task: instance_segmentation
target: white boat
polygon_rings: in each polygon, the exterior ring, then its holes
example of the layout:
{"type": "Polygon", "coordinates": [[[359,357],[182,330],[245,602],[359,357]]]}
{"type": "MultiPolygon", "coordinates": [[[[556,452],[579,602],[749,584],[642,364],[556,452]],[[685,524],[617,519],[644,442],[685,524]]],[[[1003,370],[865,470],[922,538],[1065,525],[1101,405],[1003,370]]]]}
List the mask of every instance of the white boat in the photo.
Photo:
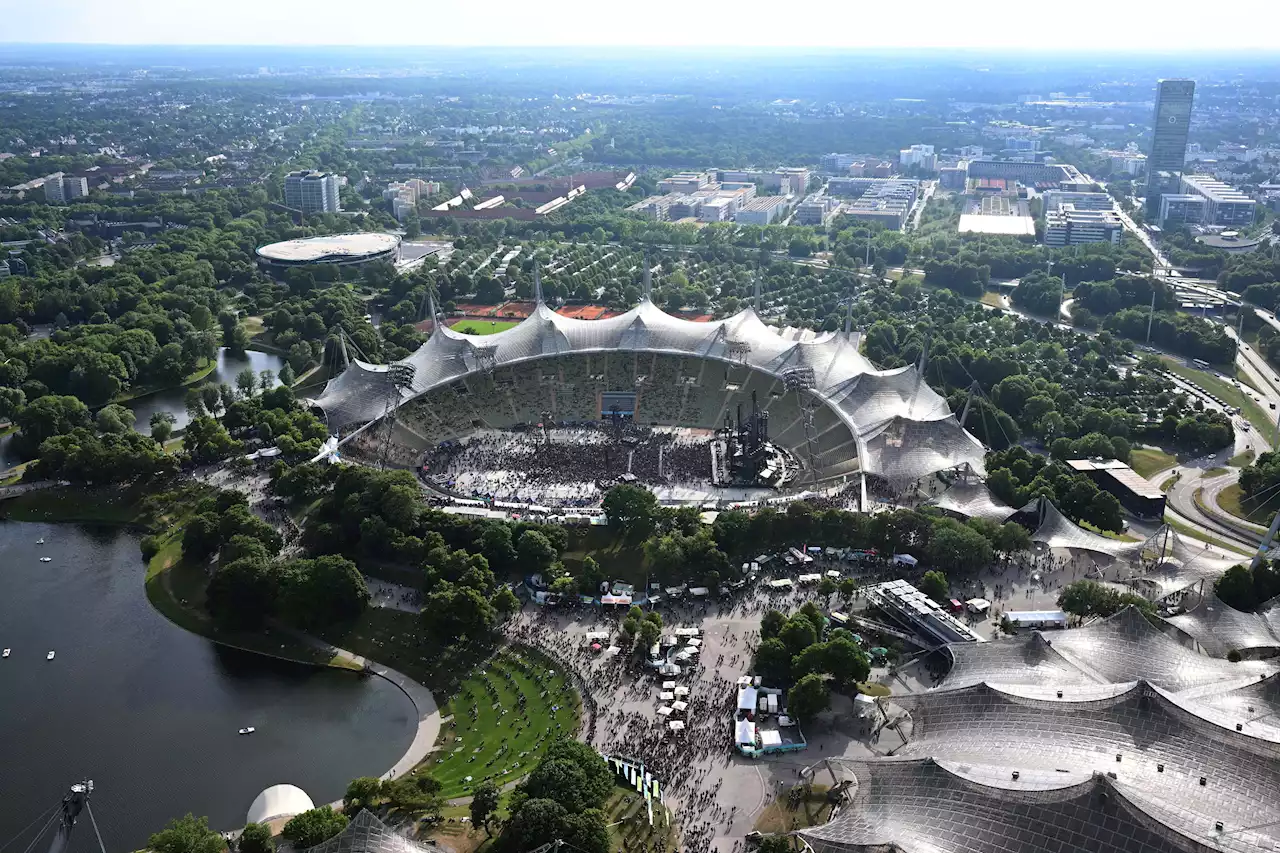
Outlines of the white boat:
{"type": "Polygon", "coordinates": [[[254,733],[256,730],[254,726],[250,726],[239,729],[239,735],[246,735],[254,733]]]}
{"type": "Polygon", "coordinates": [[[35,544],[40,545],[46,544],[45,543],[45,541],[43,537],[37,540],[35,544]]]}
{"type": "Polygon", "coordinates": [[[46,659],[49,660],[53,660],[55,657],[55,651],[50,650],[47,654],[46,659]]]}
{"type": "Polygon", "coordinates": [[[0,657],[6,658],[10,657],[11,649],[7,648],[4,648],[2,654],[0,654],[0,657]]]}
{"type": "Polygon", "coordinates": [[[41,563],[45,563],[52,562],[52,558],[45,556],[47,557],[43,557],[39,558],[41,563]]]}

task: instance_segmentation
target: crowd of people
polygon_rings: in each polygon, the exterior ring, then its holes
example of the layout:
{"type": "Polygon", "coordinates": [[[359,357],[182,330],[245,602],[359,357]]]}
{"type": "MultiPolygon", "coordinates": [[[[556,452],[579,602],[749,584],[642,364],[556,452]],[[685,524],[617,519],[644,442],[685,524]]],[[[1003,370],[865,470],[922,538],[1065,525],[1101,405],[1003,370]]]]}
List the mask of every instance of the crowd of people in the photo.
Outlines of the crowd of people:
{"type": "Polygon", "coordinates": [[[550,506],[597,506],[603,497],[603,489],[625,475],[651,487],[681,482],[710,484],[710,451],[707,437],[641,427],[628,423],[616,426],[604,423],[588,426],[533,428],[522,431],[482,430],[464,439],[439,444],[422,459],[422,475],[435,486],[464,497],[550,506]]]}

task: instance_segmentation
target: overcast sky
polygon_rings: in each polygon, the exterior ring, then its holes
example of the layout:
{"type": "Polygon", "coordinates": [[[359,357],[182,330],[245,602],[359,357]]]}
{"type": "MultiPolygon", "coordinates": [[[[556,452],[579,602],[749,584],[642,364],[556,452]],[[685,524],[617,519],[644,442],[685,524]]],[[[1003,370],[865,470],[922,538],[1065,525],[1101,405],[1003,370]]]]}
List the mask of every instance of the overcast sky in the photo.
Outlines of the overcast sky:
{"type": "Polygon", "coordinates": [[[1072,3],[989,0],[970,5],[947,0],[914,0],[893,4],[866,4],[850,0],[811,0],[800,4],[754,0],[642,0],[621,3],[599,0],[197,0],[0,0],[0,42],[153,44],[542,45],[735,45],[885,47],[1003,47],[1063,50],[1183,50],[1280,49],[1280,2],[1276,0],[1239,0],[1223,5],[1221,22],[1191,20],[1187,15],[1210,17],[1215,7],[1199,4],[1185,8],[1169,0],[1076,0],[1072,3]]]}

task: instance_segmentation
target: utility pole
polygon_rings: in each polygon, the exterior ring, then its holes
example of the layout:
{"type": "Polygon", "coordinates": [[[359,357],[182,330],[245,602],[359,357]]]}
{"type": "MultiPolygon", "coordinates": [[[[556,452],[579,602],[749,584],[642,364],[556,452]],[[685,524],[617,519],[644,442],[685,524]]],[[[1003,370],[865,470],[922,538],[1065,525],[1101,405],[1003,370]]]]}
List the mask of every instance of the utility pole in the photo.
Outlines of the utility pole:
{"type": "Polygon", "coordinates": [[[1149,345],[1150,343],[1156,297],[1156,290],[1153,282],[1151,302],[1149,313],[1146,335],[1146,339],[1145,343],[1149,345]]]}

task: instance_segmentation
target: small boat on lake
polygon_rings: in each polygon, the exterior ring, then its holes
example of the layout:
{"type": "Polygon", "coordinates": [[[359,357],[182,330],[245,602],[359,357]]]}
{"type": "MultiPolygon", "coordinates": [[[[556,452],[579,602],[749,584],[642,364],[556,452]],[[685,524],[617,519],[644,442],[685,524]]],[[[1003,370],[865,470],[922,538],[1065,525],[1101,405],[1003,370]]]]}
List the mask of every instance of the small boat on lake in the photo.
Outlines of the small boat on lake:
{"type": "Polygon", "coordinates": [[[46,660],[52,661],[55,657],[55,651],[52,650],[47,653],[46,660]]]}
{"type": "Polygon", "coordinates": [[[46,544],[45,543],[45,541],[43,537],[42,537],[37,540],[35,544],[40,545],[46,544]]]}
{"type": "Polygon", "coordinates": [[[39,558],[41,563],[45,563],[52,562],[52,558],[45,556],[47,557],[43,557],[39,558]]]}
{"type": "Polygon", "coordinates": [[[256,727],[250,726],[239,729],[239,735],[246,735],[254,733],[256,731],[256,727]]]}
{"type": "Polygon", "coordinates": [[[0,657],[5,658],[9,657],[11,653],[11,649],[7,648],[4,648],[2,653],[0,653],[0,657]]]}

